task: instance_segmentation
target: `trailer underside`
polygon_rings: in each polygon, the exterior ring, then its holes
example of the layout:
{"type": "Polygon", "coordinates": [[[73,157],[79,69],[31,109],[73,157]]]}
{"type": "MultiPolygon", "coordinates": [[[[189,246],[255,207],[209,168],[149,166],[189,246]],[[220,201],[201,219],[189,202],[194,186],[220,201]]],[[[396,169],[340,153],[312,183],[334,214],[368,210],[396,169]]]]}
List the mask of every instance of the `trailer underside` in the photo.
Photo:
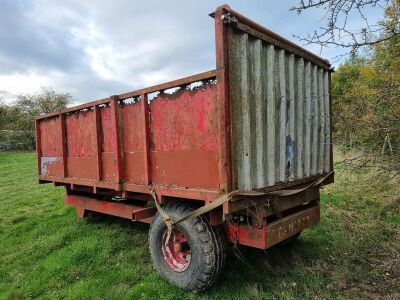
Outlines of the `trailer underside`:
{"type": "MultiPolygon", "coordinates": [[[[319,195],[319,187],[313,187],[302,192],[288,197],[258,197],[227,202],[223,206],[209,212],[207,216],[213,226],[222,226],[227,237],[230,242],[262,249],[266,249],[300,232],[304,229],[318,223],[320,218],[319,195]]],[[[157,211],[153,201],[148,201],[147,197],[125,198],[118,198],[101,195],[96,196],[86,193],[73,191],[67,188],[67,194],[65,198],[65,203],[75,208],[79,217],[85,217],[90,212],[95,212],[123,218],[138,222],[151,223],[157,211]]],[[[181,202],[180,198],[170,198],[163,204],[181,202]]],[[[187,198],[185,203],[197,207],[201,206],[201,202],[192,202],[187,198]]]]}

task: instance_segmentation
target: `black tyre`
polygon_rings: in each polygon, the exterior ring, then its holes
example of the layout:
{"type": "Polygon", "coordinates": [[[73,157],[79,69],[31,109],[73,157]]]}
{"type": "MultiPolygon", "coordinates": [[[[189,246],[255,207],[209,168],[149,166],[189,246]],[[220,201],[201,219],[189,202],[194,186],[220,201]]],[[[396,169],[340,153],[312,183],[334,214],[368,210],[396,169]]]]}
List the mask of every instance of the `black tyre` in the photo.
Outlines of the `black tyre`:
{"type": "MultiPolygon", "coordinates": [[[[167,228],[161,216],[157,213],[151,225],[149,233],[149,246],[152,260],[155,268],[159,274],[170,282],[180,287],[193,291],[201,291],[206,289],[215,281],[223,266],[225,258],[225,245],[222,232],[218,228],[211,226],[209,222],[205,216],[196,217],[185,221],[179,224],[173,228],[171,235],[167,242],[167,228]]],[[[176,220],[188,214],[195,209],[185,205],[174,203],[163,207],[166,213],[172,218],[176,220]]]]}

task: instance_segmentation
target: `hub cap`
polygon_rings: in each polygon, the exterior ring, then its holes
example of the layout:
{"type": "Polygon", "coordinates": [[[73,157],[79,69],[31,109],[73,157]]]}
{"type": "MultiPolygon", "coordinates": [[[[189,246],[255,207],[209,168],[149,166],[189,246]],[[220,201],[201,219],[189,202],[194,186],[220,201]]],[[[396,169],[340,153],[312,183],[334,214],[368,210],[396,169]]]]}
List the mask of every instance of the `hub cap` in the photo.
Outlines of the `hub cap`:
{"type": "Polygon", "coordinates": [[[170,236],[167,242],[167,231],[164,232],[162,239],[162,251],[164,259],[168,265],[171,269],[177,272],[182,272],[186,270],[189,266],[191,261],[191,250],[188,242],[186,237],[182,231],[177,228],[173,228],[170,236]]]}

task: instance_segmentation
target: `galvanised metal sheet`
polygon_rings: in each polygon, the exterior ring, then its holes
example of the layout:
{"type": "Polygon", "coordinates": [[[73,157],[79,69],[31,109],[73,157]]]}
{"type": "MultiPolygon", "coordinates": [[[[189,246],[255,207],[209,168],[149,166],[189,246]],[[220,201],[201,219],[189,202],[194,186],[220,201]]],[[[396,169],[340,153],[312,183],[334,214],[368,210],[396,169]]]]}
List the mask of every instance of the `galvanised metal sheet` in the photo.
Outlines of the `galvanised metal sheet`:
{"type": "Polygon", "coordinates": [[[330,159],[329,70],[324,69],[312,62],[262,40],[238,29],[232,29],[229,53],[229,76],[232,128],[232,154],[234,171],[237,175],[237,188],[243,190],[268,187],[280,183],[284,183],[306,178],[330,171],[331,166],[330,159]]]}

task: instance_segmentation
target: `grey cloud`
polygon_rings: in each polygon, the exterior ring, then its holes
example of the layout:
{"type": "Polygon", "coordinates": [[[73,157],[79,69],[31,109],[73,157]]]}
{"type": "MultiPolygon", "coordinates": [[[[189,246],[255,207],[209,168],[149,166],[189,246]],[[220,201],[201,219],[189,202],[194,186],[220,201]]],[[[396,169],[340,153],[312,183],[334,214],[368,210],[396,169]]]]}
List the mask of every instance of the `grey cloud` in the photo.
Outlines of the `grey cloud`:
{"type": "MultiPolygon", "coordinates": [[[[220,4],[212,0],[200,1],[135,1],[129,0],[109,1],[105,0],[91,1],[73,0],[69,1],[53,0],[2,0],[0,6],[0,74],[29,73],[48,74],[49,83],[54,89],[72,93],[77,101],[91,100],[142,87],[150,82],[156,84],[159,77],[151,77],[157,74],[164,80],[170,80],[215,68],[214,21],[207,15],[220,4]]],[[[322,16],[318,9],[299,16],[288,10],[292,4],[285,1],[242,1],[236,0],[229,3],[232,7],[274,31],[290,39],[292,34],[304,33],[316,27],[322,16]]],[[[332,56],[337,51],[329,50],[323,53],[332,56]]]]}
{"type": "Polygon", "coordinates": [[[0,61],[2,62],[0,72],[2,74],[14,72],[20,72],[29,69],[44,69],[49,68],[67,71],[82,63],[81,59],[83,55],[82,49],[72,43],[72,37],[68,30],[58,30],[50,24],[37,24],[25,13],[31,9],[30,2],[11,1],[2,1],[0,13],[0,19],[3,26],[0,26],[0,61]]]}

